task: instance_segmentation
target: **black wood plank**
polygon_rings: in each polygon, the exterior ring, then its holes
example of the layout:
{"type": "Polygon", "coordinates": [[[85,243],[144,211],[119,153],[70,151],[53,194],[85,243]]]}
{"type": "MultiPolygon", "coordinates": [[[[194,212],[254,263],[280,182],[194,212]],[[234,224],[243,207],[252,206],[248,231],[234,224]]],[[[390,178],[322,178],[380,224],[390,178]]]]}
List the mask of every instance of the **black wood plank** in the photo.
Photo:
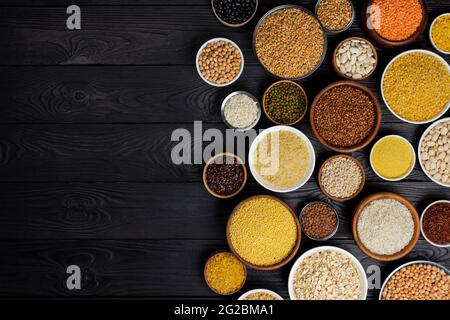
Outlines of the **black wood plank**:
{"type": "MultiPolygon", "coordinates": [[[[243,28],[227,28],[218,22],[212,13],[209,5],[199,6],[89,6],[82,9],[82,31],[67,30],[65,7],[4,7],[0,12],[0,61],[4,64],[63,64],[193,64],[196,51],[203,42],[212,37],[224,36],[236,41],[243,49],[247,64],[257,62],[252,52],[252,33],[257,21],[274,4],[269,4],[261,7],[256,18],[243,28]]],[[[360,19],[360,1],[356,5],[357,17],[351,28],[340,35],[329,37],[328,62],[331,51],[340,39],[350,35],[362,35],[360,19]]],[[[435,16],[449,8],[444,3],[430,2],[428,9],[430,16],[435,16]]],[[[425,33],[418,43],[410,47],[432,48],[425,33]]],[[[382,60],[388,59],[400,50],[395,50],[383,55],[382,60]]],[[[309,1],[307,7],[312,10],[313,6],[309,1]]]]}
{"type": "MultiPolygon", "coordinates": [[[[7,240],[36,239],[215,239],[224,240],[226,221],[235,205],[249,196],[259,194],[268,194],[260,186],[253,182],[248,184],[242,193],[235,198],[223,201],[211,197],[200,183],[34,183],[1,183],[0,204],[0,239],[7,240]]],[[[351,226],[352,215],[357,204],[365,195],[381,191],[397,192],[412,201],[420,213],[432,201],[444,198],[450,200],[450,195],[443,195],[443,189],[432,182],[423,182],[417,185],[406,182],[389,183],[385,182],[369,182],[359,197],[346,203],[329,202],[339,210],[340,224],[338,232],[333,239],[352,239],[351,226]]],[[[320,192],[315,182],[310,182],[299,190],[288,194],[274,194],[285,200],[297,214],[309,201],[316,200],[330,201],[320,192]]]]}
{"type": "MultiPolygon", "coordinates": [[[[0,296],[39,296],[43,297],[56,296],[114,296],[175,297],[201,297],[220,298],[207,288],[203,280],[203,264],[209,255],[219,249],[227,248],[224,241],[187,240],[165,241],[61,241],[20,241],[0,243],[0,254],[3,258],[0,267],[0,296]],[[82,290],[68,291],[65,286],[67,265],[78,264],[83,271],[82,290]]],[[[400,261],[388,264],[377,262],[365,256],[356,246],[353,241],[341,241],[337,243],[331,241],[329,244],[338,246],[350,251],[359,259],[365,268],[375,264],[381,267],[382,280],[398,265],[406,260],[427,259],[439,262],[448,267],[450,259],[448,250],[432,247],[421,241],[407,258],[400,261]]],[[[292,262],[280,270],[268,272],[249,270],[248,280],[241,293],[249,289],[262,287],[274,290],[287,299],[287,280],[292,262]]],[[[311,247],[311,243],[305,242],[301,247],[299,255],[311,247]]],[[[376,298],[378,290],[371,290],[368,298],[376,298]]],[[[238,294],[229,298],[237,298],[238,294]]]]}
{"type": "MultiPolygon", "coordinates": [[[[178,142],[171,142],[172,131],[179,128],[186,128],[191,133],[192,141],[184,141],[183,144],[190,145],[193,158],[201,144],[201,137],[193,134],[193,124],[176,125],[170,124],[147,125],[143,124],[130,124],[100,125],[90,124],[70,125],[57,124],[53,125],[0,125],[0,181],[145,181],[149,182],[188,181],[200,181],[202,165],[176,165],[172,162],[171,155],[172,148],[178,142]]],[[[403,135],[417,147],[418,141],[425,126],[419,128],[403,123],[382,124],[381,135],[395,133],[403,135]]],[[[316,170],[324,158],[332,154],[319,144],[311,132],[308,124],[304,121],[296,126],[311,139],[317,155],[316,170]]],[[[372,171],[368,162],[369,146],[364,150],[353,153],[366,167],[367,180],[380,181],[372,171]]],[[[416,181],[429,181],[416,162],[416,166],[408,179],[416,181]]],[[[211,128],[225,129],[221,123],[216,125],[203,125],[203,130],[211,128]]]]}
{"type": "MultiPolygon", "coordinates": [[[[217,123],[222,121],[220,115],[220,105],[227,94],[237,90],[246,90],[253,93],[261,99],[265,89],[274,81],[258,66],[247,66],[243,75],[236,83],[226,88],[215,88],[208,85],[201,80],[193,66],[155,66],[133,67],[121,66],[81,67],[71,66],[67,67],[0,67],[0,109],[2,113],[0,123],[154,123],[162,122],[185,123],[197,120],[217,123]]],[[[316,81],[303,81],[302,83],[311,102],[321,88],[340,78],[324,66],[317,75],[316,81]]],[[[378,75],[373,79],[363,82],[377,94],[379,102],[383,103],[378,80],[382,75],[378,75]]],[[[382,110],[383,123],[402,122],[383,105],[382,110]]],[[[270,125],[264,116],[261,121],[265,125],[270,125]]]]}

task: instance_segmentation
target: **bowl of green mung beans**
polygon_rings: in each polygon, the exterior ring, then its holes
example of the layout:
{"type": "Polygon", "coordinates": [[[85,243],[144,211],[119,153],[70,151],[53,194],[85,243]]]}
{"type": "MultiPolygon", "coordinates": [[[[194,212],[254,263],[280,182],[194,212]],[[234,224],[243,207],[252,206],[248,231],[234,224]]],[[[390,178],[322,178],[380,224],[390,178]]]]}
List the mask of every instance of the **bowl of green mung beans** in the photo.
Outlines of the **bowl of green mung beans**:
{"type": "Polygon", "coordinates": [[[269,120],[276,124],[283,125],[292,125],[298,123],[306,114],[308,102],[306,93],[300,85],[290,80],[283,80],[276,82],[267,88],[263,96],[263,109],[264,113],[269,120]]]}

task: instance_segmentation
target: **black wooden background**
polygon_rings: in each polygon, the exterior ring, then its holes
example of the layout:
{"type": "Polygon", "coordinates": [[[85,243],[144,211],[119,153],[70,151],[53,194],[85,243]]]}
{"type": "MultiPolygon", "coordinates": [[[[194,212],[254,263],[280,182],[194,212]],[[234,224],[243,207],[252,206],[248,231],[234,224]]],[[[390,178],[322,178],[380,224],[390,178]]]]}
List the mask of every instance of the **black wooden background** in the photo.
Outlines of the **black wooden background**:
{"type": "MultiPolygon", "coordinates": [[[[0,295],[27,297],[83,296],[173,298],[218,298],[204,284],[202,271],[205,260],[214,250],[226,248],[225,225],[228,215],[237,203],[250,195],[268,193],[251,179],[243,193],[235,199],[221,201],[210,197],[201,184],[201,166],[175,165],[170,161],[171,133],[175,128],[184,127],[192,130],[194,120],[203,120],[205,128],[213,127],[224,129],[219,113],[220,103],[227,94],[238,89],[249,91],[261,97],[263,90],[274,81],[258,64],[252,52],[251,37],[255,24],[264,12],[278,4],[295,3],[313,9],[315,0],[295,1],[262,0],[256,17],[249,25],[239,29],[230,29],[220,24],[214,17],[208,0],[1,0],[0,8],[0,295]],[[245,55],[246,63],[243,75],[233,86],[217,89],[207,85],[196,74],[194,59],[198,47],[206,40],[219,36],[227,37],[238,43],[245,55]],[[82,8],[82,31],[69,31],[66,27],[66,6],[74,2],[82,8]],[[65,286],[67,265],[81,265],[83,273],[82,290],[69,291],[65,286]]],[[[299,254],[312,247],[323,244],[335,245],[351,251],[366,267],[373,264],[380,265],[383,280],[397,265],[412,259],[429,259],[450,267],[450,250],[432,247],[421,238],[412,253],[405,259],[387,264],[374,261],[363,254],[352,239],[350,223],[354,207],[363,196],[378,191],[397,191],[413,202],[420,211],[434,199],[450,199],[449,191],[428,180],[417,164],[412,174],[403,182],[387,183],[375,176],[367,162],[370,146],[354,154],[366,166],[367,186],[357,199],[345,204],[335,204],[340,212],[341,224],[336,236],[325,244],[303,240],[299,254]]],[[[278,271],[266,272],[250,270],[248,281],[243,290],[261,287],[274,290],[286,298],[290,264],[278,271]]],[[[391,133],[402,134],[416,145],[427,125],[417,126],[401,122],[383,106],[383,125],[379,136],[391,133]]],[[[311,99],[324,86],[340,78],[330,68],[330,54],[313,77],[301,82],[311,99]]],[[[311,199],[325,199],[313,177],[302,189],[282,196],[297,212],[311,199]]],[[[379,86],[382,69],[401,50],[379,50],[380,63],[375,74],[363,82],[376,92],[381,101],[379,86]]],[[[329,53],[342,38],[352,35],[367,36],[362,32],[360,17],[361,1],[354,0],[358,14],[351,29],[340,35],[329,37],[329,53]]],[[[429,20],[450,9],[450,0],[428,0],[429,20]]],[[[311,138],[320,161],[331,153],[318,144],[305,120],[297,126],[311,138]]],[[[432,48],[425,34],[412,48],[432,48]]],[[[371,290],[368,298],[377,298],[378,290],[371,290]]],[[[260,128],[270,125],[266,120],[261,120],[260,128]]]]}

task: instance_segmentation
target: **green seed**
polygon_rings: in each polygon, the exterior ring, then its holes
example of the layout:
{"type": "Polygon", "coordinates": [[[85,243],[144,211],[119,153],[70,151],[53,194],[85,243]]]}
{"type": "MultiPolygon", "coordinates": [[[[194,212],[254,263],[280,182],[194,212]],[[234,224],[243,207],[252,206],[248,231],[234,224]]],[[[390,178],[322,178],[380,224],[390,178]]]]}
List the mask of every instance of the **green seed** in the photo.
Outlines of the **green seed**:
{"type": "Polygon", "coordinates": [[[281,82],[271,87],[266,96],[265,101],[265,110],[270,119],[281,124],[291,124],[295,122],[304,115],[306,108],[306,96],[300,87],[293,83],[287,82],[281,82]]]}

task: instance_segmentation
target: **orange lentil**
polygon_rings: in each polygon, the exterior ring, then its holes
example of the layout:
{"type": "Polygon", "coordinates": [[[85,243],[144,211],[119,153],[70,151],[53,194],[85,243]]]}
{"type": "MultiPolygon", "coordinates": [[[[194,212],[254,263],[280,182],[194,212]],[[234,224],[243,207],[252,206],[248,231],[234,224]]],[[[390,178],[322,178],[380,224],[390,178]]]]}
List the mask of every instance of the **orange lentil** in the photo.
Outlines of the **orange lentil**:
{"type": "Polygon", "coordinates": [[[420,25],[423,18],[423,13],[421,4],[419,0],[372,0],[372,5],[369,13],[370,17],[370,21],[376,32],[382,37],[391,41],[400,41],[408,39],[410,37],[416,32],[420,25]]]}

